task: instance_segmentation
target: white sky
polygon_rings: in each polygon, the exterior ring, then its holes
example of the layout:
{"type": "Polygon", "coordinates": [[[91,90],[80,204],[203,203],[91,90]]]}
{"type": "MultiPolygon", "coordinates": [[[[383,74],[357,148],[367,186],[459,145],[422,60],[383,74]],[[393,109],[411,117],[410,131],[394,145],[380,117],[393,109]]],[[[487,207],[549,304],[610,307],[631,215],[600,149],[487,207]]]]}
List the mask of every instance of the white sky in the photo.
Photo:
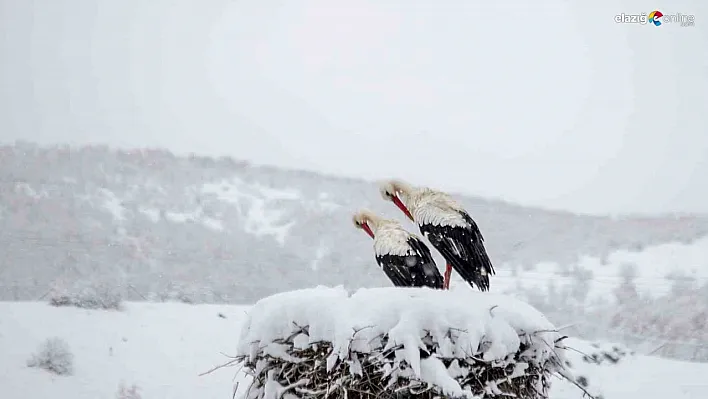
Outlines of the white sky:
{"type": "Polygon", "coordinates": [[[673,0],[647,6],[645,1],[525,1],[315,0],[311,1],[143,0],[0,0],[0,141],[23,139],[40,142],[105,143],[120,146],[161,146],[180,153],[226,154],[263,163],[369,178],[397,176],[413,182],[532,205],[583,212],[708,212],[708,2],[673,0]],[[695,27],[615,24],[615,14],[650,12],[654,6],[665,13],[695,14],[695,27]]]}

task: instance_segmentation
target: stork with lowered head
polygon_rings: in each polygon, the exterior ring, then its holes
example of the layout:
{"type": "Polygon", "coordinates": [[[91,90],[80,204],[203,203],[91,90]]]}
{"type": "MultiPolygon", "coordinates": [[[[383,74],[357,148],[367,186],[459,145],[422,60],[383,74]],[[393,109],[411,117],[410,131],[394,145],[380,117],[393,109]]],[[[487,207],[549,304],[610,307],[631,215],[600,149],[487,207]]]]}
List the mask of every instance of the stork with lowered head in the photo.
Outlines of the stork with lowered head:
{"type": "Polygon", "coordinates": [[[477,287],[482,291],[489,291],[489,277],[495,273],[493,266],[484,246],[484,240],[481,232],[476,223],[458,202],[446,193],[425,187],[417,187],[400,180],[393,179],[381,183],[379,188],[382,196],[385,200],[392,202],[412,221],[418,225],[421,232],[442,255],[447,263],[444,281],[445,288],[449,287],[450,276],[452,268],[469,284],[473,287],[477,287]]]}
{"type": "Polygon", "coordinates": [[[383,218],[367,210],[362,210],[353,215],[353,221],[356,227],[366,232],[374,241],[374,250],[376,261],[390,280],[395,286],[418,287],[427,287],[438,289],[443,289],[443,278],[438,269],[429,249],[420,238],[405,230],[397,221],[383,218]]]}

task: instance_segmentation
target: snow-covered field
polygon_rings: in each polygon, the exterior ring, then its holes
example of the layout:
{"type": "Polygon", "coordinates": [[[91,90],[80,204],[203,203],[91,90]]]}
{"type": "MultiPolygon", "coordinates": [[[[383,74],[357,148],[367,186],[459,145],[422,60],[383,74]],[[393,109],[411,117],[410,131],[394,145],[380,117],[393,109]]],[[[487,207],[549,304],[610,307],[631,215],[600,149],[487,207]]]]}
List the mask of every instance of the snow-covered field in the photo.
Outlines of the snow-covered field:
{"type": "MultiPolygon", "coordinates": [[[[231,398],[236,368],[222,369],[203,376],[198,375],[228,360],[223,354],[235,353],[240,326],[249,307],[228,305],[195,305],[164,303],[126,303],[124,311],[105,311],[70,308],[55,308],[40,302],[0,302],[0,397],[7,399],[63,398],[80,399],[115,398],[120,384],[140,386],[143,399],[231,398]],[[56,376],[40,369],[27,367],[27,361],[45,339],[56,336],[66,340],[74,357],[74,371],[72,376],[56,376]]],[[[587,377],[592,387],[599,387],[605,399],[675,399],[708,397],[708,364],[688,363],[642,356],[626,357],[616,364],[591,365],[582,361],[578,353],[570,352],[568,356],[576,374],[587,377]]],[[[561,381],[555,381],[552,393],[554,399],[578,399],[582,396],[577,389],[561,381]]],[[[589,347],[581,341],[574,341],[573,346],[586,352],[589,347]]]]}
{"type": "Polygon", "coordinates": [[[197,376],[227,359],[220,353],[234,350],[240,324],[245,315],[246,307],[234,306],[137,303],[126,304],[124,311],[105,311],[52,307],[45,303],[1,302],[0,308],[0,397],[6,399],[57,398],[78,399],[115,398],[120,384],[140,386],[143,399],[231,398],[235,369],[197,376]],[[26,362],[44,340],[55,336],[65,339],[74,355],[74,372],[72,376],[55,376],[43,370],[27,367],[26,362]],[[227,318],[219,317],[220,312],[227,318]]]}

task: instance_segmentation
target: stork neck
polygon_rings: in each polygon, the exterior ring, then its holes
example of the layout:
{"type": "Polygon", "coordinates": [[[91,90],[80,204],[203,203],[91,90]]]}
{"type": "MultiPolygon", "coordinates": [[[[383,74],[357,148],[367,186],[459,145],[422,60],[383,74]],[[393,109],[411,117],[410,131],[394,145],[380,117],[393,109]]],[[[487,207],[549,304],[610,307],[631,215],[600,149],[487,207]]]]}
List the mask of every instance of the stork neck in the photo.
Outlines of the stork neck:
{"type": "Polygon", "coordinates": [[[416,204],[414,200],[414,196],[412,192],[400,192],[397,194],[398,198],[407,209],[411,212],[413,212],[413,211],[416,206],[416,204]]]}
{"type": "Polygon", "coordinates": [[[386,231],[384,230],[389,230],[394,227],[398,224],[396,221],[387,219],[382,219],[371,223],[370,225],[373,232],[378,236],[379,232],[386,231]]]}
{"type": "Polygon", "coordinates": [[[367,224],[371,230],[374,234],[374,235],[378,235],[378,233],[380,229],[381,220],[373,218],[370,218],[367,222],[367,224]]]}

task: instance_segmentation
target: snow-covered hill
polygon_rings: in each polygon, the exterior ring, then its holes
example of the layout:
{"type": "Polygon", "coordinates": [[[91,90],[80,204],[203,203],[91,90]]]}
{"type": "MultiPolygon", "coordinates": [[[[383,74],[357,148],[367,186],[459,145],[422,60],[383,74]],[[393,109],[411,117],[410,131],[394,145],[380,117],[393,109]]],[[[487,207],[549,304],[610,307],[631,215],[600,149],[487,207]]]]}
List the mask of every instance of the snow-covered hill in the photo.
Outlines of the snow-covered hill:
{"type": "MultiPolygon", "coordinates": [[[[690,244],[668,243],[648,247],[641,251],[617,250],[605,258],[584,256],[575,262],[565,263],[542,262],[534,268],[514,267],[497,272],[490,291],[509,294],[522,298],[544,312],[555,324],[568,326],[566,332],[588,338],[609,339],[624,343],[643,353],[653,353],[679,359],[708,361],[708,259],[708,238],[701,238],[690,244]]],[[[466,285],[457,279],[452,289],[467,289],[466,285]]]]}
{"type": "MultiPolygon", "coordinates": [[[[220,353],[231,354],[235,353],[237,334],[248,307],[232,305],[194,305],[167,303],[127,303],[123,311],[106,311],[71,308],[55,308],[40,302],[0,302],[0,383],[2,397],[8,399],[43,399],[49,397],[81,399],[115,398],[121,384],[138,386],[142,399],[157,399],[230,398],[237,370],[233,368],[222,369],[203,376],[198,376],[229,359],[220,353]],[[73,356],[73,375],[59,377],[41,369],[27,367],[27,361],[43,342],[50,337],[59,337],[66,341],[73,356]]],[[[703,381],[708,372],[708,364],[688,363],[643,356],[628,356],[617,362],[588,363],[582,360],[583,355],[571,351],[568,355],[576,376],[584,376],[593,388],[598,387],[605,399],[696,399],[708,397],[708,385],[703,381]]],[[[579,399],[583,396],[576,388],[556,379],[552,391],[551,399],[579,399]]],[[[584,353],[591,352],[590,344],[573,339],[570,344],[584,353]]]]}
{"type": "MultiPolygon", "coordinates": [[[[577,261],[565,263],[553,262],[541,262],[532,267],[513,265],[498,271],[491,288],[491,292],[513,293],[524,297],[536,306],[552,314],[555,308],[567,313],[567,308],[557,308],[562,301],[567,306],[575,306],[585,312],[589,312],[617,305],[618,301],[635,294],[648,300],[652,300],[695,290],[708,285],[708,237],[702,237],[689,244],[673,242],[650,246],[640,251],[616,250],[603,258],[592,256],[581,256],[577,261]]],[[[453,288],[466,286],[459,278],[453,281],[453,288]]],[[[564,322],[578,321],[578,312],[570,312],[569,317],[576,318],[564,322]]]]}
{"type": "MultiPolygon", "coordinates": [[[[190,301],[249,303],[275,292],[319,284],[353,287],[389,285],[375,265],[369,239],[351,226],[350,213],[362,206],[402,219],[399,211],[381,200],[375,187],[371,182],[251,165],[228,158],[178,157],[164,150],[115,151],[101,146],[71,148],[67,146],[41,147],[26,143],[0,147],[0,299],[31,300],[44,296],[54,283],[68,288],[103,283],[122,288],[122,295],[134,300],[175,298],[190,301]]],[[[459,196],[480,225],[498,273],[493,289],[516,288],[517,282],[530,287],[535,283],[546,290],[548,280],[588,279],[588,275],[572,271],[591,270],[592,292],[612,287],[620,272],[613,251],[633,251],[668,242],[688,244],[708,233],[708,217],[688,216],[617,218],[577,215],[518,206],[502,202],[459,196]]],[[[656,269],[637,285],[664,286],[665,276],[677,266],[668,260],[666,267],[656,269]]]]}

